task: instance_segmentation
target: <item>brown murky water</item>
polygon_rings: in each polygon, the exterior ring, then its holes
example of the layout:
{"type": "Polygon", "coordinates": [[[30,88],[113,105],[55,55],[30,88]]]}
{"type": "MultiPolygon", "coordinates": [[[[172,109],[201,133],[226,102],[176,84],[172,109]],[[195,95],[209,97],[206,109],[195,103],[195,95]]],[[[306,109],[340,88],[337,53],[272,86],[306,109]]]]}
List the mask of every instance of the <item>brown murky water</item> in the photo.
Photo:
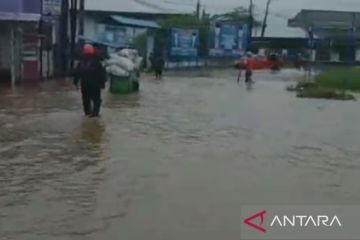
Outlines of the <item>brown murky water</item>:
{"type": "Polygon", "coordinates": [[[291,80],[302,75],[292,71],[285,71],[277,75],[263,73],[255,74],[257,81],[252,90],[235,83],[231,72],[218,72],[201,77],[179,76],[173,74],[160,81],[144,79],[140,94],[125,96],[104,95],[105,105],[102,118],[98,120],[82,118],[78,93],[67,83],[48,83],[38,87],[14,90],[0,90],[0,239],[55,240],[101,239],[105,240],[120,239],[131,240],[240,239],[240,206],[251,204],[358,204],[360,200],[359,184],[360,178],[360,104],[356,102],[344,102],[320,100],[298,99],[291,93],[284,91],[286,84],[284,80],[291,80]]]}

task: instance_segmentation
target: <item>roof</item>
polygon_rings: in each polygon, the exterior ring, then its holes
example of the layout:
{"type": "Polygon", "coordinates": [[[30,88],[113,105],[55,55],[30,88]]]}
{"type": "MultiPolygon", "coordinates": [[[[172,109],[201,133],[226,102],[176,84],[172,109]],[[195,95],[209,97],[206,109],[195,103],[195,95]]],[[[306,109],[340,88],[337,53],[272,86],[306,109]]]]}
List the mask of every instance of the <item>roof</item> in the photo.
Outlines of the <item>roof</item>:
{"type": "Polygon", "coordinates": [[[134,26],[138,27],[151,28],[159,28],[160,26],[154,21],[145,20],[139,19],[130,18],[117,15],[111,15],[111,18],[115,21],[121,24],[134,26]]]}
{"type": "Polygon", "coordinates": [[[40,20],[40,14],[24,13],[18,13],[4,12],[0,12],[0,21],[12,21],[31,22],[36,22],[40,20]]]}
{"type": "MultiPolygon", "coordinates": [[[[286,18],[269,14],[268,19],[268,24],[266,28],[265,37],[271,37],[292,38],[301,38],[305,37],[305,33],[302,29],[292,28],[288,26],[288,22],[286,18]]],[[[256,36],[259,36],[261,30],[259,28],[258,30],[258,35],[256,36]]],[[[262,19],[261,17],[258,19],[262,19]]]]}
{"type": "Polygon", "coordinates": [[[192,13],[195,9],[195,5],[187,5],[185,6],[177,4],[171,3],[171,1],[161,1],[161,2],[149,0],[107,0],[106,3],[102,1],[96,0],[86,0],[86,4],[85,6],[86,10],[112,11],[122,12],[139,13],[162,14],[181,14],[192,13]]]}
{"type": "Polygon", "coordinates": [[[305,9],[298,13],[295,18],[289,20],[289,26],[294,27],[307,27],[312,26],[315,28],[344,28],[349,29],[353,26],[360,26],[360,12],[340,11],[336,11],[314,10],[307,10],[305,9]]]}
{"type": "Polygon", "coordinates": [[[355,31],[360,37],[360,33],[358,29],[356,29],[360,27],[360,12],[340,11],[311,10],[305,9],[298,13],[293,19],[289,19],[288,24],[291,27],[297,27],[302,29],[307,30],[311,28],[313,32],[317,35],[321,37],[338,36],[340,37],[349,36],[350,32],[355,31]]]}

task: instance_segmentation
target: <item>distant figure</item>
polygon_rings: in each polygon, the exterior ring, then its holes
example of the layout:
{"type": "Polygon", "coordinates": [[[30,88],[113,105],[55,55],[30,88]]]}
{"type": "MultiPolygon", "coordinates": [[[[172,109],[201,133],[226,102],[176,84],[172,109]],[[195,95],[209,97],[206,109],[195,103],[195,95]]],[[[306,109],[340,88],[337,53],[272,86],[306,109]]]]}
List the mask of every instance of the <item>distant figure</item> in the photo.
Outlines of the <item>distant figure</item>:
{"type": "Polygon", "coordinates": [[[220,46],[220,37],[221,29],[219,25],[216,25],[215,28],[215,49],[218,49],[220,46]]]}
{"type": "Polygon", "coordinates": [[[253,66],[253,60],[251,56],[251,53],[248,53],[247,56],[244,61],[245,77],[245,83],[252,83],[253,66]]]}
{"type": "Polygon", "coordinates": [[[101,104],[101,89],[105,88],[106,76],[106,72],[99,59],[96,55],[96,51],[94,47],[90,44],[85,44],[83,48],[83,59],[79,63],[75,70],[74,75],[74,84],[78,90],[79,86],[79,82],[80,82],[84,112],[86,116],[93,117],[98,117],[100,112],[101,104]]]}
{"type": "Polygon", "coordinates": [[[238,49],[242,49],[243,47],[243,31],[240,27],[238,30],[238,49]]]}
{"type": "Polygon", "coordinates": [[[150,68],[149,66],[150,71],[153,71],[154,69],[154,64],[155,60],[153,52],[152,54],[151,52],[149,56],[150,68]]]}
{"type": "Polygon", "coordinates": [[[192,35],[192,46],[190,47],[195,48],[197,47],[197,35],[198,34],[194,33],[192,35]]]}
{"type": "Polygon", "coordinates": [[[165,63],[165,61],[163,57],[162,56],[158,56],[154,58],[153,63],[153,68],[155,72],[155,75],[156,79],[162,79],[163,71],[165,63]]]}
{"type": "Polygon", "coordinates": [[[237,65],[238,68],[240,69],[239,72],[237,80],[237,83],[239,83],[242,75],[242,72],[245,71],[245,83],[252,83],[252,75],[254,66],[253,65],[253,60],[251,56],[251,53],[247,53],[246,56],[243,61],[239,62],[237,65]]]}
{"type": "Polygon", "coordinates": [[[179,47],[179,39],[178,32],[175,32],[174,35],[174,46],[172,47],[177,48],[179,47]]]}

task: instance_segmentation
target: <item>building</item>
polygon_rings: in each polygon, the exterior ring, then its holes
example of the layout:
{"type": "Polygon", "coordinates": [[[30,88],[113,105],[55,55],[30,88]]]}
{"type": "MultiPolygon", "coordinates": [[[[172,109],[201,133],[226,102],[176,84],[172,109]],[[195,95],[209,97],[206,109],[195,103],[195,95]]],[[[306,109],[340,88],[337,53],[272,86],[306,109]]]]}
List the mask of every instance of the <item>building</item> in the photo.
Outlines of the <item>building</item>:
{"type": "Polygon", "coordinates": [[[160,1],[160,2],[145,0],[128,0],[106,1],[106,4],[97,0],[86,0],[85,26],[84,37],[101,39],[106,41],[113,40],[120,46],[129,45],[136,47],[145,58],[148,64],[150,55],[155,52],[162,52],[166,45],[154,39],[152,32],[159,27],[157,23],[159,19],[179,15],[193,14],[196,8],[196,4],[180,5],[170,1],[160,1]],[[146,38],[139,38],[139,36],[146,36],[146,38]]]}
{"type": "Polygon", "coordinates": [[[38,25],[41,15],[40,16],[41,0],[2,0],[0,3],[0,27],[1,31],[0,38],[0,69],[2,77],[0,81],[10,81],[14,84],[22,79],[30,80],[39,79],[39,59],[38,46],[39,42],[38,33],[38,25]]]}
{"type": "Polygon", "coordinates": [[[336,11],[314,10],[301,10],[293,19],[289,19],[288,24],[291,27],[301,28],[308,36],[308,47],[314,49],[312,56],[313,61],[346,63],[350,64],[360,61],[360,46],[359,42],[360,36],[360,12],[336,11]]]}
{"type": "Polygon", "coordinates": [[[154,53],[156,46],[155,42],[154,31],[159,28],[158,20],[179,14],[163,13],[141,12],[114,12],[108,11],[86,10],[84,16],[84,34],[79,38],[86,41],[98,43],[106,45],[112,49],[116,48],[133,47],[139,50],[140,55],[146,59],[146,65],[149,66],[150,55],[154,53]]]}
{"type": "Polygon", "coordinates": [[[84,28],[84,32],[83,37],[87,39],[92,39],[109,43],[117,45],[120,47],[125,47],[129,46],[133,44],[135,39],[139,36],[147,33],[155,29],[160,28],[156,21],[156,16],[151,16],[148,14],[132,14],[121,12],[90,11],[85,11],[84,28]]]}
{"type": "Polygon", "coordinates": [[[0,82],[11,82],[13,85],[20,82],[38,81],[43,78],[52,76],[54,67],[53,65],[54,45],[58,41],[59,21],[59,17],[61,10],[61,0],[0,0],[0,82]]]}

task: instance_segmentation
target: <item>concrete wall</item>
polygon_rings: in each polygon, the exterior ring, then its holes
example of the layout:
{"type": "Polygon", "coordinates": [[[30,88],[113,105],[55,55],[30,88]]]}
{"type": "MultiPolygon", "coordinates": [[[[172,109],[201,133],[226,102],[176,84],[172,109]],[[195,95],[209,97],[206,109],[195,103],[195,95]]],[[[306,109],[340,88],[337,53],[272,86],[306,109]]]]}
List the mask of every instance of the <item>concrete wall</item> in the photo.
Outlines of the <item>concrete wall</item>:
{"type": "Polygon", "coordinates": [[[0,69],[10,69],[11,58],[10,35],[10,31],[9,26],[4,23],[0,23],[0,69]]]}
{"type": "MultiPolygon", "coordinates": [[[[41,13],[41,1],[43,0],[23,0],[22,7],[22,11],[25,13],[41,13]]],[[[4,0],[0,0],[2,1],[4,0]]]]}
{"type": "Polygon", "coordinates": [[[136,37],[141,35],[147,32],[147,29],[145,28],[139,28],[129,27],[125,27],[126,29],[126,34],[131,44],[133,42],[136,37]]]}
{"type": "Polygon", "coordinates": [[[0,2],[0,6],[1,12],[20,12],[22,1],[23,0],[1,0],[0,2]]]}
{"type": "Polygon", "coordinates": [[[356,61],[360,61],[360,48],[357,48],[356,51],[355,59],[356,61]]]}
{"type": "Polygon", "coordinates": [[[340,55],[339,53],[335,51],[331,51],[330,54],[330,61],[333,62],[339,62],[340,60],[340,55]]]}
{"type": "Polygon", "coordinates": [[[42,72],[42,76],[44,79],[53,77],[54,75],[54,61],[53,57],[52,57],[54,53],[52,49],[51,51],[43,51],[42,54],[43,59],[42,72]]]}
{"type": "Polygon", "coordinates": [[[41,0],[0,0],[0,12],[20,13],[30,13],[39,14],[41,10],[41,0]]]}

